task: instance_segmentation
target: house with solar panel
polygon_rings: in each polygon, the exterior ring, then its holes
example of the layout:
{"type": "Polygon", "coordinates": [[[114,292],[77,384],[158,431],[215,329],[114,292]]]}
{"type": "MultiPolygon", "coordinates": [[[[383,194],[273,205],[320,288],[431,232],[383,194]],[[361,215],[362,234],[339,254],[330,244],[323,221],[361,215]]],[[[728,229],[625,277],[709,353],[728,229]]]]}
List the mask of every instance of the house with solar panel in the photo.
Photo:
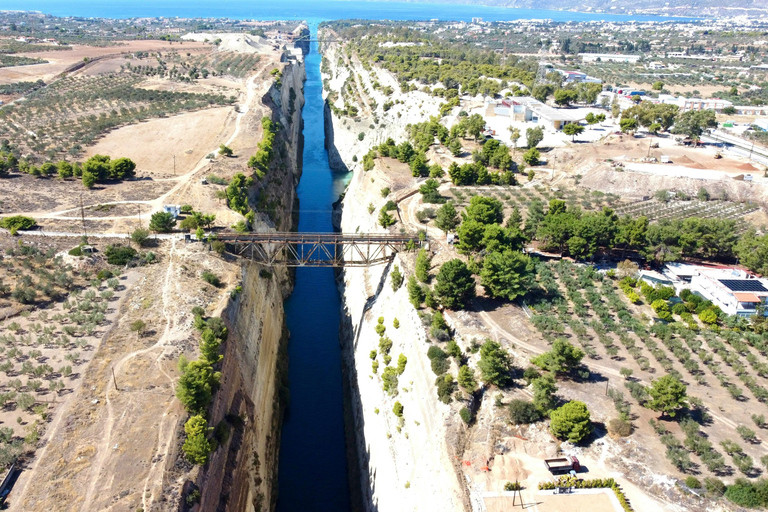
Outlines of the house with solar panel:
{"type": "Polygon", "coordinates": [[[711,301],[727,314],[748,317],[756,314],[758,306],[765,306],[768,298],[768,279],[760,278],[738,269],[719,269],[700,267],[691,274],[689,288],[693,292],[698,294],[711,301]]]}

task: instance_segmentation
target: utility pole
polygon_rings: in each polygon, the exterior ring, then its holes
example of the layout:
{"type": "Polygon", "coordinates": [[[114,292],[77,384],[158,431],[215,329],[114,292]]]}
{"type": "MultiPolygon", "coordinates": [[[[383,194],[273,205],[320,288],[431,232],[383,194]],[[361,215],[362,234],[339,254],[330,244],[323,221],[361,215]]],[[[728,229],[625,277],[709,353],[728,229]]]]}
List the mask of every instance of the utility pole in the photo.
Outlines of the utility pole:
{"type": "Polygon", "coordinates": [[[141,217],[141,209],[140,204],[137,204],[138,210],[139,224],[139,228],[143,227],[142,226],[141,217]]]}
{"type": "Polygon", "coordinates": [[[87,232],[84,214],[84,209],[83,205],[82,194],[80,194],[80,199],[81,217],[84,241],[87,241],[87,232]]]}

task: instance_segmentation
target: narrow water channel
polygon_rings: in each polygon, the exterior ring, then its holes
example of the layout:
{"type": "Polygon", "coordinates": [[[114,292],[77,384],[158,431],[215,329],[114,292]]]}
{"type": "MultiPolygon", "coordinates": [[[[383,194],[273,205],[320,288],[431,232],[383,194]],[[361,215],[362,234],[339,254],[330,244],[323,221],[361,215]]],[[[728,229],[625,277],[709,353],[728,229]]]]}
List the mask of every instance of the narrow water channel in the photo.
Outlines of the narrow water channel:
{"type": "MultiPolygon", "coordinates": [[[[278,476],[279,484],[277,512],[345,512],[350,510],[342,404],[341,356],[339,342],[340,300],[332,268],[301,268],[297,270],[294,291],[285,304],[288,325],[291,335],[288,348],[289,356],[290,402],[282,429],[278,476]]],[[[321,57],[316,42],[312,42],[306,61],[305,103],[302,114],[304,123],[303,173],[298,189],[300,204],[299,232],[332,232],[331,206],[343,188],[343,177],[331,171],[324,145],[322,83],[320,73],[321,57]]],[[[310,24],[312,38],[316,40],[317,24],[310,24]]]]}

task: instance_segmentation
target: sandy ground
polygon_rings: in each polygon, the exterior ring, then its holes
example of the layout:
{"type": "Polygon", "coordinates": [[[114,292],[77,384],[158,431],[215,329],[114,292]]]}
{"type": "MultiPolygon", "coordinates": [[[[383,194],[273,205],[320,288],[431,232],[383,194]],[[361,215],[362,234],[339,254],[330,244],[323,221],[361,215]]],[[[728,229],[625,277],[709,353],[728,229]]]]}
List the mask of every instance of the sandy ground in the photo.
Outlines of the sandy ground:
{"type": "Polygon", "coordinates": [[[226,141],[228,128],[233,124],[235,116],[234,107],[221,107],[165,118],[152,120],[114,130],[85,151],[86,158],[96,154],[130,157],[137,165],[137,170],[155,178],[174,176],[174,156],[177,175],[193,167],[213,148],[226,141]]]}
{"type": "Polygon", "coordinates": [[[530,491],[524,490],[521,497],[519,496],[514,499],[515,504],[513,507],[513,497],[509,496],[497,497],[484,497],[487,512],[507,512],[518,507],[524,510],[532,510],[540,512],[622,512],[621,507],[617,508],[615,503],[606,492],[583,494],[577,489],[574,494],[562,495],[556,495],[540,492],[534,494],[530,491]]]}
{"type": "MultiPolygon", "coordinates": [[[[48,63],[28,66],[23,66],[0,69],[0,84],[7,84],[22,81],[34,81],[41,79],[47,83],[70,66],[81,61],[86,57],[90,59],[112,55],[116,55],[138,51],[160,51],[181,50],[190,51],[194,48],[201,49],[211,48],[207,45],[193,42],[179,43],[151,40],[143,40],[139,41],[127,41],[124,45],[104,47],[97,47],[78,45],[74,45],[71,51],[59,51],[20,53],[17,55],[40,58],[48,61],[48,63]]],[[[87,67],[81,72],[87,71],[87,67]]]]}

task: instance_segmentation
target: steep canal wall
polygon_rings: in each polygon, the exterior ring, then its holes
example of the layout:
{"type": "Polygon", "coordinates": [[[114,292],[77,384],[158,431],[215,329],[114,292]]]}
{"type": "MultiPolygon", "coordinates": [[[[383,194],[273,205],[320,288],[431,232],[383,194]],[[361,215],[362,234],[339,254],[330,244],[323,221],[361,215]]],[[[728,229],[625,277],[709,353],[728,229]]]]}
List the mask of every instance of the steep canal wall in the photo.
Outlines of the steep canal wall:
{"type": "MultiPolygon", "coordinates": [[[[229,434],[221,447],[214,451],[210,461],[199,474],[196,484],[202,491],[200,510],[250,512],[273,510],[277,499],[277,471],[281,421],[287,401],[287,348],[288,336],[283,302],[292,289],[292,277],[285,268],[267,269],[251,262],[241,262],[242,292],[232,298],[222,314],[230,333],[224,349],[220,388],[216,394],[211,414],[211,425],[229,424],[229,434]]],[[[289,230],[295,223],[292,213],[297,200],[295,189],[301,175],[302,135],[302,108],[304,101],[305,66],[301,55],[293,55],[282,68],[281,84],[273,86],[262,99],[264,110],[280,127],[276,137],[276,156],[268,173],[270,182],[248,199],[255,210],[259,201],[272,205],[271,211],[256,218],[262,229],[289,230]]],[[[249,122],[261,122],[258,117],[249,122]]]]}

